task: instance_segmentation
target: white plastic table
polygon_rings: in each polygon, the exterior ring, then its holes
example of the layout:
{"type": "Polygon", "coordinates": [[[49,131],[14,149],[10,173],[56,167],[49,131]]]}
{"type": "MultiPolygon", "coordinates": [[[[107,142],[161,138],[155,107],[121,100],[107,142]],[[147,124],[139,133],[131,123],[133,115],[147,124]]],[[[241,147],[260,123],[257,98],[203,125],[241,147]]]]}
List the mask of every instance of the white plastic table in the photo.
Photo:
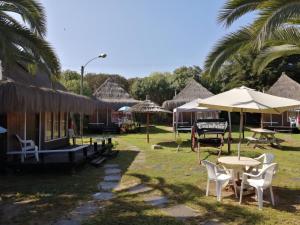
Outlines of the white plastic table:
{"type": "Polygon", "coordinates": [[[238,156],[228,156],[224,157],[220,157],[218,160],[218,162],[224,165],[227,169],[231,169],[233,170],[233,174],[235,178],[235,179],[239,180],[240,178],[240,176],[239,175],[246,171],[246,167],[250,168],[248,169],[254,168],[261,164],[261,162],[252,158],[246,157],[240,157],[240,159],[238,159],[238,156]]]}

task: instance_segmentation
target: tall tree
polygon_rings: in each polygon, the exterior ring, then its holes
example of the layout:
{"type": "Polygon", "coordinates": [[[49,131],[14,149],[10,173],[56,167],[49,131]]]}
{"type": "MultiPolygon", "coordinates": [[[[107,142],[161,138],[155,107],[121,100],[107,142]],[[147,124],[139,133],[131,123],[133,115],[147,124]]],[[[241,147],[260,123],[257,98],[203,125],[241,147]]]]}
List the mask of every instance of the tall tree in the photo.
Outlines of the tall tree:
{"type": "Polygon", "coordinates": [[[226,36],[220,41],[217,44],[212,51],[207,57],[205,64],[205,69],[212,75],[216,75],[220,70],[223,64],[235,55],[251,49],[256,50],[259,54],[253,66],[253,70],[259,73],[273,60],[281,57],[296,54],[300,54],[300,33],[299,29],[300,9],[300,0],[227,0],[224,6],[219,13],[219,22],[224,23],[227,27],[242,16],[251,12],[256,12],[257,17],[250,26],[242,27],[241,29],[226,36]]]}
{"type": "Polygon", "coordinates": [[[20,64],[27,66],[31,69],[33,64],[45,70],[47,73],[55,78],[59,75],[60,65],[58,58],[50,45],[44,38],[46,33],[46,17],[42,5],[35,0],[0,0],[0,59],[2,62],[4,69],[11,65],[14,66],[20,64]],[[22,23],[15,17],[11,15],[15,14],[22,19],[23,23],[22,23]]]}

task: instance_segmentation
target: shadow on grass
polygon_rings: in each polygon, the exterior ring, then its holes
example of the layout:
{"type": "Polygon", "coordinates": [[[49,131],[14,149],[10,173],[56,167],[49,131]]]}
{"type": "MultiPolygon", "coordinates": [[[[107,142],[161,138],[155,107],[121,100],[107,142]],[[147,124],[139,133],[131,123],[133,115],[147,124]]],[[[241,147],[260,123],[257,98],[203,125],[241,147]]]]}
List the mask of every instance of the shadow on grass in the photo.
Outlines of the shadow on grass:
{"type": "Polygon", "coordinates": [[[166,183],[165,179],[161,177],[154,177],[154,178],[138,173],[128,175],[138,179],[139,179],[139,183],[144,184],[152,190],[148,190],[143,193],[139,193],[133,194],[128,192],[131,187],[118,192],[119,198],[114,199],[110,205],[106,207],[104,211],[100,212],[92,219],[88,220],[86,224],[104,224],[108,225],[117,224],[130,224],[135,225],[154,224],[196,224],[213,219],[217,219],[221,222],[225,223],[234,222],[238,222],[238,224],[254,224],[265,221],[265,218],[261,214],[252,212],[246,208],[230,204],[217,203],[216,201],[212,201],[212,202],[201,199],[205,194],[204,190],[201,189],[195,185],[189,184],[180,184],[176,185],[166,183]],[[170,207],[174,205],[192,203],[200,207],[199,216],[187,218],[184,220],[177,220],[173,217],[161,213],[161,211],[150,211],[153,210],[157,210],[158,208],[154,206],[148,205],[138,196],[145,194],[150,194],[153,192],[159,192],[168,198],[169,202],[165,207],[170,207]]]}
{"type": "MultiPolygon", "coordinates": [[[[0,176],[0,224],[12,225],[35,224],[48,224],[49,221],[53,221],[61,217],[70,210],[76,207],[78,202],[90,199],[92,194],[97,192],[97,183],[101,180],[102,170],[86,164],[82,169],[71,175],[68,171],[59,170],[45,171],[38,170],[21,174],[9,174],[0,176]]],[[[106,163],[118,163],[124,174],[138,153],[137,151],[127,150],[121,150],[117,157],[106,163]]]]}

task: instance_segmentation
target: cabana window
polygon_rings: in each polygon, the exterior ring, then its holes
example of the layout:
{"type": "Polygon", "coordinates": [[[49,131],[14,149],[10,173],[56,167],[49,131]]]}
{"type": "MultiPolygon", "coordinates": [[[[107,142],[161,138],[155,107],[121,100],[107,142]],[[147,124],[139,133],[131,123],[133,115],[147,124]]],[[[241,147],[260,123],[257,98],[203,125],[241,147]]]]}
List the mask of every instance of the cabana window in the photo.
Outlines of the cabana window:
{"type": "Polygon", "coordinates": [[[52,113],[48,112],[46,112],[45,115],[45,141],[51,140],[53,138],[52,134],[53,126],[52,128],[53,122],[52,117],[52,113]]]}
{"type": "Polygon", "coordinates": [[[53,126],[54,124],[53,129],[54,127],[53,132],[53,138],[55,139],[59,138],[59,113],[53,113],[53,126]]]}
{"type": "Polygon", "coordinates": [[[67,128],[66,113],[56,113],[46,112],[45,115],[45,141],[49,141],[54,140],[60,138],[66,137],[67,135],[67,128]]]}
{"type": "Polygon", "coordinates": [[[67,128],[66,117],[66,113],[60,113],[60,137],[66,137],[67,135],[67,128]]]}

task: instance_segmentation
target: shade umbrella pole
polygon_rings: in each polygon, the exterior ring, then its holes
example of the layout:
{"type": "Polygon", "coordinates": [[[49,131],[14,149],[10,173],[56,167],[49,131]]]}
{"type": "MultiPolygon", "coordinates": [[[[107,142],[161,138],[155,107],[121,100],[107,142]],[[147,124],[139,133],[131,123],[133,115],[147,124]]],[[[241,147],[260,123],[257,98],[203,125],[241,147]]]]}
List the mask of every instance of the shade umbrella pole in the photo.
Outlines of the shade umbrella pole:
{"type": "Polygon", "coordinates": [[[147,125],[146,129],[147,135],[147,143],[149,143],[149,118],[150,116],[148,112],[147,115],[147,125]]]}
{"type": "Polygon", "coordinates": [[[240,124],[239,137],[238,152],[238,158],[240,161],[240,155],[241,143],[242,139],[243,125],[243,110],[241,110],[240,115],[240,124]]]}
{"type": "Polygon", "coordinates": [[[228,140],[229,138],[228,143],[228,153],[232,152],[231,151],[231,144],[232,130],[231,116],[231,112],[228,112],[229,127],[229,131],[228,140]]]}

